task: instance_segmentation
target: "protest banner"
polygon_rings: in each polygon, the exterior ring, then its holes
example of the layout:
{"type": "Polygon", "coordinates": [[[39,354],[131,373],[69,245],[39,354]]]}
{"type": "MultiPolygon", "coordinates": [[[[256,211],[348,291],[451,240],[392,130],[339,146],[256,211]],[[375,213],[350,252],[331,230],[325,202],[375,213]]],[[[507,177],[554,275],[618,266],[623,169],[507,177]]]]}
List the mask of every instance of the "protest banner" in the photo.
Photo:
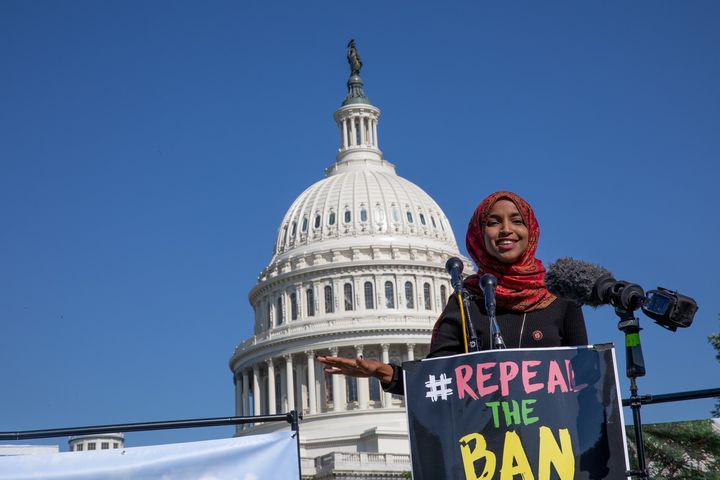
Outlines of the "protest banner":
{"type": "Polygon", "coordinates": [[[157,480],[215,480],[226,479],[249,480],[272,479],[299,479],[297,432],[277,432],[270,434],[254,435],[228,439],[106,450],[0,457],[0,480],[52,479],[57,480],[157,480]]]}
{"type": "Polygon", "coordinates": [[[404,363],[405,394],[409,427],[413,475],[414,480],[462,479],[477,480],[623,479],[628,468],[623,419],[613,345],[596,346],[494,350],[404,363]]]}

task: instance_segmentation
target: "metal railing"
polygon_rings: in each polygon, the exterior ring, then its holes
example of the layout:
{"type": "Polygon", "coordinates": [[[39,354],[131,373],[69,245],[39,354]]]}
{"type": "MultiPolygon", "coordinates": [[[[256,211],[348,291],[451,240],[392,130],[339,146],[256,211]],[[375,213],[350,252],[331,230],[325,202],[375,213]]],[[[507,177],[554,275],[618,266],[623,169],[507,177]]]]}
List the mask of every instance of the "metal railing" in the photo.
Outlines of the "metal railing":
{"type": "MultiPolygon", "coordinates": [[[[711,388],[713,389],[698,390],[672,393],[668,394],[654,395],[643,395],[639,396],[641,404],[663,403],[688,400],[717,397],[720,397],[720,388],[711,388]]],[[[623,399],[621,404],[625,407],[631,407],[631,399],[623,399]]]]}

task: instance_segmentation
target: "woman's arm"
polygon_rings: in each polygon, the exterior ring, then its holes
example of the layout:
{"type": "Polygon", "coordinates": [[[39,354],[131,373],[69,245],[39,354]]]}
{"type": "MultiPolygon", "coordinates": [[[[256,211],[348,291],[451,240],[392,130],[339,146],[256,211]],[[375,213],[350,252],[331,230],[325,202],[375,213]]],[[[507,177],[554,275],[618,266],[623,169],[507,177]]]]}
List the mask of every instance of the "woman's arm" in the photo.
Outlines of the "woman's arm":
{"type": "Polygon", "coordinates": [[[350,358],[326,356],[318,356],[317,360],[327,366],[324,371],[329,374],[340,374],[358,378],[374,377],[379,379],[382,384],[389,384],[393,376],[393,369],[391,365],[372,359],[365,359],[358,357],[354,359],[350,358]]]}

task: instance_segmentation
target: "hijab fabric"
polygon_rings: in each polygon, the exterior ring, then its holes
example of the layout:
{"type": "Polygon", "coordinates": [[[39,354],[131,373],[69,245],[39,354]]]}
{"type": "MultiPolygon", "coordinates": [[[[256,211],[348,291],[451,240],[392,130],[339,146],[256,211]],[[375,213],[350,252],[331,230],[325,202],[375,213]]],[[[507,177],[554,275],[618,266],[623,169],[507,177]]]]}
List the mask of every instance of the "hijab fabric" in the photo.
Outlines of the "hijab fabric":
{"type": "Polygon", "coordinates": [[[467,250],[477,266],[479,272],[465,279],[465,286],[474,291],[483,292],[479,285],[479,277],[488,272],[497,278],[496,301],[498,307],[511,311],[528,312],[545,308],[558,298],[547,290],[544,280],[545,269],[541,261],[534,256],[537,248],[539,236],[539,226],[531,206],[519,196],[511,192],[501,191],[490,195],[478,205],[469,223],[466,238],[467,250]],[[502,263],[489,254],[484,240],[483,229],[492,206],[498,201],[503,199],[508,200],[514,203],[521,215],[528,230],[528,247],[518,261],[512,264],[502,263]]]}

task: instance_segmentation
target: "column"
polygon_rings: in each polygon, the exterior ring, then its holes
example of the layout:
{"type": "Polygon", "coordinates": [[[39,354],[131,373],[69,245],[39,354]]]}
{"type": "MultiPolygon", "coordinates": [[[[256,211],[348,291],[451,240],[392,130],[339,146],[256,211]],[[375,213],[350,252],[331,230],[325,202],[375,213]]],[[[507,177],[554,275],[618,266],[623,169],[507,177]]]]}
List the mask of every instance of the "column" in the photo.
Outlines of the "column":
{"type": "Polygon", "coordinates": [[[286,380],[287,404],[288,412],[295,409],[295,393],[294,380],[293,369],[292,356],[288,354],[284,356],[285,360],[286,380]]]}
{"type": "Polygon", "coordinates": [[[323,366],[321,364],[318,369],[317,375],[318,395],[319,393],[318,402],[318,412],[327,412],[329,407],[328,402],[329,395],[327,382],[328,376],[322,370],[323,366]]]}
{"type": "MultiPolygon", "coordinates": [[[[233,380],[235,392],[235,416],[243,416],[242,403],[242,394],[241,385],[238,379],[237,374],[235,374],[233,380]]],[[[239,425],[235,427],[238,429],[239,425]]]]}
{"type": "Polygon", "coordinates": [[[306,375],[306,363],[301,361],[297,363],[293,362],[295,385],[295,407],[299,414],[306,411],[306,406],[308,403],[308,398],[304,388],[307,376],[306,375]]]}
{"type": "Polygon", "coordinates": [[[374,120],[373,123],[373,136],[374,144],[375,148],[380,148],[378,147],[377,128],[377,120],[374,120]]]}
{"type": "Polygon", "coordinates": [[[253,415],[257,416],[261,415],[261,404],[260,381],[260,376],[259,367],[257,364],[252,366],[253,372],[253,415]]]}
{"type": "MultiPolygon", "coordinates": [[[[369,398],[369,378],[357,378],[358,398],[358,408],[363,410],[368,408],[369,398]]],[[[363,356],[363,345],[356,345],[355,348],[356,352],[356,356],[363,356]]]]}
{"type": "Polygon", "coordinates": [[[309,351],[305,353],[307,357],[308,387],[308,391],[309,413],[310,415],[317,413],[317,400],[316,396],[315,373],[314,351],[309,351]]]}
{"type": "MultiPolygon", "coordinates": [[[[343,407],[346,402],[342,395],[341,388],[341,381],[344,377],[341,378],[341,375],[332,375],[333,402],[333,411],[342,411],[341,405],[342,403],[343,407]]],[[[332,356],[338,356],[338,348],[334,347],[330,349],[332,356]]]]}
{"type": "Polygon", "coordinates": [[[350,117],[349,120],[351,128],[351,145],[354,146],[357,144],[357,136],[355,122],[353,117],[350,117]]]}
{"type": "Polygon", "coordinates": [[[266,360],[267,365],[268,379],[268,414],[272,415],[276,414],[276,405],[275,384],[275,380],[273,358],[266,360]]]}
{"type": "Polygon", "coordinates": [[[413,361],[414,359],[414,344],[407,344],[407,361],[413,361]]]}
{"type": "Polygon", "coordinates": [[[276,304],[276,310],[275,325],[276,327],[287,323],[286,307],[286,303],[285,292],[280,292],[277,298],[274,303],[276,304]]]}
{"type": "Polygon", "coordinates": [[[243,415],[247,416],[251,415],[249,408],[249,379],[247,371],[243,369],[242,374],[242,383],[243,393],[242,397],[243,411],[243,415]]]}
{"type": "Polygon", "coordinates": [[[359,117],[360,135],[360,144],[364,147],[367,141],[366,136],[366,132],[365,123],[366,119],[362,116],[359,117]]]}
{"type": "MultiPolygon", "coordinates": [[[[389,344],[381,344],[382,352],[382,363],[389,363],[389,344]]],[[[387,392],[383,392],[383,397],[382,399],[383,407],[387,408],[391,406],[392,400],[392,394],[387,392]]]]}
{"type": "MultiPolygon", "coordinates": [[[[279,394],[280,398],[278,400],[276,397],[276,401],[279,400],[279,405],[277,413],[282,413],[287,411],[287,399],[286,384],[284,366],[281,366],[280,371],[280,379],[279,390],[280,390],[279,394]]],[[[276,385],[277,390],[278,385],[276,385]]]]}

